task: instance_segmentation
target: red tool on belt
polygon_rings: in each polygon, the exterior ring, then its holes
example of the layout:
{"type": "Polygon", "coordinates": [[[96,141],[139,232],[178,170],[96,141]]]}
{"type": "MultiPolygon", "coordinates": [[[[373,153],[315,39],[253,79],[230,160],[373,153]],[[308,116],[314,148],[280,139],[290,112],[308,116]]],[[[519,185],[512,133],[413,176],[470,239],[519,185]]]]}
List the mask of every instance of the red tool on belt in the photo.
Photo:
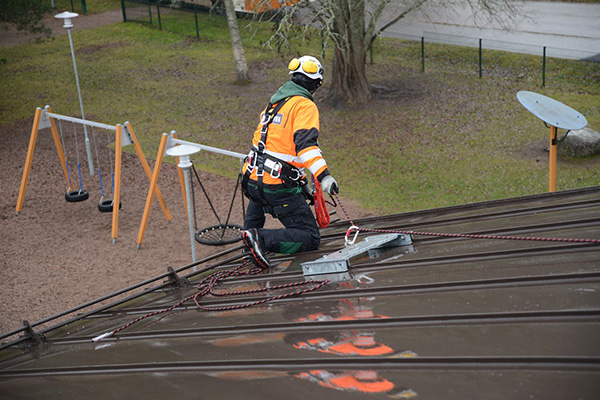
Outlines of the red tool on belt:
{"type": "Polygon", "coordinates": [[[325,228],[329,226],[330,222],[330,215],[327,209],[320,182],[315,178],[313,176],[313,183],[315,189],[313,193],[314,201],[314,205],[317,223],[321,228],[325,228]]]}

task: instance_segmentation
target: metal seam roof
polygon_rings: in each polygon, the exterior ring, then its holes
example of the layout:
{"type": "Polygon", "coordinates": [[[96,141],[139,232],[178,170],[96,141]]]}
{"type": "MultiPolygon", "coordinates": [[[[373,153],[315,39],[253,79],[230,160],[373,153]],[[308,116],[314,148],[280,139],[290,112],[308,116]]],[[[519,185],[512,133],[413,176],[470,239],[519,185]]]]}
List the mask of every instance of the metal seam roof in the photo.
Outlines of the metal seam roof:
{"type": "MultiPolygon", "coordinates": [[[[8,398],[59,398],[79,396],[98,398],[132,396],[194,398],[199,394],[216,398],[305,398],[308,392],[312,397],[345,398],[503,398],[595,398],[600,389],[600,246],[596,244],[429,237],[415,235],[413,245],[371,251],[354,258],[349,271],[317,291],[244,309],[221,312],[199,312],[192,301],[167,313],[152,316],[101,342],[90,343],[94,336],[132,321],[142,315],[165,309],[198,291],[195,284],[210,272],[239,266],[241,254],[239,246],[196,264],[202,268],[196,273],[188,273],[193,265],[185,266],[135,288],[128,299],[73,317],[70,322],[41,330],[46,340],[36,346],[6,345],[0,352],[0,392],[8,398]],[[155,290],[140,290],[154,284],[155,290]]],[[[564,238],[600,239],[600,187],[589,188],[371,218],[354,221],[361,228],[564,238]]],[[[270,295],[252,291],[305,279],[300,264],[343,248],[348,221],[341,221],[324,230],[321,250],[293,255],[274,255],[271,270],[259,275],[230,278],[219,283],[217,291],[250,291],[250,295],[237,295],[221,298],[207,296],[202,300],[205,305],[234,305],[263,299],[270,295]]]]}

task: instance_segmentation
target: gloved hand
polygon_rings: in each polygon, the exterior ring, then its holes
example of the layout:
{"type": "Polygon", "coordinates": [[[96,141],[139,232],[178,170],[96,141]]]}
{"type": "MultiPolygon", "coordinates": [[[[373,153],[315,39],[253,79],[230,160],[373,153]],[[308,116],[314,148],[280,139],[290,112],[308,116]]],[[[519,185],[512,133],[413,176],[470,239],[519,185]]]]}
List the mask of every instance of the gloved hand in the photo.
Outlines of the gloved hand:
{"type": "Polygon", "coordinates": [[[328,175],[323,178],[321,182],[321,186],[323,191],[333,195],[334,194],[338,194],[339,192],[339,188],[337,182],[331,175],[328,175]]]}

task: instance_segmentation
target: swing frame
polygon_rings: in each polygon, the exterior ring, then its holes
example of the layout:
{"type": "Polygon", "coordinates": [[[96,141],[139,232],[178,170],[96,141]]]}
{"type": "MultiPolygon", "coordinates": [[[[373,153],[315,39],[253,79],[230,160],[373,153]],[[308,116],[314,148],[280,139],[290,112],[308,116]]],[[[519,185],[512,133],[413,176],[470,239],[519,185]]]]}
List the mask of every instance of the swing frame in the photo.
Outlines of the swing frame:
{"type": "MultiPolygon", "coordinates": [[[[150,211],[152,205],[152,201],[155,191],[158,190],[158,180],[163,160],[167,150],[177,145],[188,145],[196,148],[202,150],[220,154],[234,157],[241,160],[245,159],[247,155],[231,151],[178,139],[175,131],[171,131],[171,134],[163,133],[162,135],[156,159],[155,167],[153,172],[147,197],[146,204],[139,230],[137,241],[138,250],[141,246],[145,235],[150,211]]],[[[185,179],[183,170],[177,167],[177,171],[181,189],[186,216],[189,221],[189,214],[190,210],[188,209],[185,179]]],[[[174,156],[176,165],[179,165],[179,156],[174,156]]]]}
{"type": "MultiPolygon", "coordinates": [[[[130,123],[126,121],[124,124],[110,125],[53,113],[47,104],[42,110],[39,106],[36,110],[29,143],[27,156],[23,172],[16,208],[17,215],[22,211],[28,181],[31,170],[34,152],[38,133],[41,129],[50,128],[69,192],[73,189],[69,179],[64,151],[56,126],[55,120],[62,120],[108,130],[115,132],[115,175],[113,204],[120,204],[120,187],[122,164],[122,147],[133,144],[135,150],[147,177],[151,179],[153,172],[149,165],[130,123]]],[[[117,243],[119,207],[113,207],[111,236],[113,244],[117,243]]],[[[156,187],[154,193],[168,221],[172,221],[172,216],[164,201],[160,189],[156,187]]]]}

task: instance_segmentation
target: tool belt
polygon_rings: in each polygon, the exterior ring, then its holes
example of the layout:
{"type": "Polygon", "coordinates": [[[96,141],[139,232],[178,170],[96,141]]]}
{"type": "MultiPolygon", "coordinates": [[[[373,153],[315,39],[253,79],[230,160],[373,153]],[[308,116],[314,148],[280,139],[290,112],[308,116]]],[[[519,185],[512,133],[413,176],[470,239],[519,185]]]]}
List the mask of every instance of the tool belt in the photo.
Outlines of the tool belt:
{"type": "Polygon", "coordinates": [[[253,148],[246,159],[247,167],[246,174],[249,175],[256,169],[257,177],[262,177],[266,171],[272,178],[281,179],[286,187],[292,187],[299,186],[304,173],[298,168],[287,162],[279,159],[264,152],[261,154],[253,148]]]}
{"type": "MultiPolygon", "coordinates": [[[[271,177],[282,180],[284,187],[297,187],[306,184],[303,178],[303,174],[301,170],[289,163],[285,162],[265,153],[259,154],[254,148],[245,160],[247,167],[242,179],[242,189],[245,196],[254,201],[262,204],[265,211],[275,216],[285,215],[287,212],[280,212],[284,210],[274,210],[268,203],[264,194],[263,176],[267,172],[271,177]],[[248,192],[248,185],[251,174],[256,170],[257,177],[256,185],[258,189],[259,197],[253,196],[248,192]]],[[[299,198],[304,201],[302,197],[299,198]]]]}

